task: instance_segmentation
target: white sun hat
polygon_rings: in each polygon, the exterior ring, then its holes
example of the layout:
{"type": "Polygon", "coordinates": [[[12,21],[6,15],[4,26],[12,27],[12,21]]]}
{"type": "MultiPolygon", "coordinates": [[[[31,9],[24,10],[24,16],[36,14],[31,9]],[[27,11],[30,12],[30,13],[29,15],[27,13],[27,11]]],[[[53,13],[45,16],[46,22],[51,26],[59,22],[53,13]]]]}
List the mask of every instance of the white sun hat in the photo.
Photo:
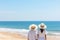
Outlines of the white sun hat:
{"type": "Polygon", "coordinates": [[[39,26],[40,29],[46,29],[48,27],[43,23],[42,22],[39,26]],[[43,28],[40,26],[45,26],[43,28]]]}
{"type": "Polygon", "coordinates": [[[32,23],[29,27],[30,30],[32,30],[32,27],[35,27],[34,31],[35,30],[37,29],[37,25],[33,24],[32,23]]]}

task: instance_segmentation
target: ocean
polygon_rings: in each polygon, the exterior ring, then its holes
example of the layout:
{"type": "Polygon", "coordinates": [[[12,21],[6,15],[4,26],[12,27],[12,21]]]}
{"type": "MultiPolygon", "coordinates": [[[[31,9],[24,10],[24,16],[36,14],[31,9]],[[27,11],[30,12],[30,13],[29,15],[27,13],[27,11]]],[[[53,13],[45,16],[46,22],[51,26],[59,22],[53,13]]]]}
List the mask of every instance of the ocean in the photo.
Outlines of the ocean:
{"type": "Polygon", "coordinates": [[[45,23],[47,27],[47,30],[46,28],[48,35],[60,35],[60,21],[0,21],[0,31],[13,32],[15,32],[26,35],[28,33],[29,29],[29,25],[34,24],[38,25],[37,26],[41,23],[45,23]]]}

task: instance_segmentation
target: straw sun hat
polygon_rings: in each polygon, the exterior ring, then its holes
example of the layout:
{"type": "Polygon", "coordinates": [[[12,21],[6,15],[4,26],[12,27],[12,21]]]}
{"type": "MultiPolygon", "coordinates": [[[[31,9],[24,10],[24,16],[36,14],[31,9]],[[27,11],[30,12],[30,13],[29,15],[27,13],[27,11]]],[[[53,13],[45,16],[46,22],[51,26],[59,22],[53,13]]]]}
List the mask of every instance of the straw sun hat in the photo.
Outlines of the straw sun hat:
{"type": "Polygon", "coordinates": [[[40,29],[46,29],[48,27],[43,23],[42,22],[39,26],[40,29]]]}
{"type": "Polygon", "coordinates": [[[32,30],[36,30],[37,29],[37,25],[33,24],[29,26],[29,29],[32,30]]]}

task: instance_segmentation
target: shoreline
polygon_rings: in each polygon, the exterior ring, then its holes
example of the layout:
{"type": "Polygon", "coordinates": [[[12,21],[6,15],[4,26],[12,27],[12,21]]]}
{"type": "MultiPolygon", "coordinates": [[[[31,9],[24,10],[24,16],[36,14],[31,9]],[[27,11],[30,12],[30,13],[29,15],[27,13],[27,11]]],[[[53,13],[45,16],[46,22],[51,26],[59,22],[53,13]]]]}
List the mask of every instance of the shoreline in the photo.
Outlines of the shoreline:
{"type": "MultiPolygon", "coordinates": [[[[23,29],[16,29],[4,28],[0,28],[0,40],[27,40],[27,35],[29,30],[23,29]]],[[[60,40],[60,33],[58,32],[59,33],[55,32],[56,33],[52,32],[48,32],[47,36],[47,40],[60,40]]]]}
{"type": "MultiPolygon", "coordinates": [[[[25,35],[15,33],[5,32],[0,32],[0,40],[27,40],[27,37],[23,36],[25,35]]],[[[52,36],[48,35],[47,36],[47,40],[60,40],[60,36],[54,36],[50,35],[52,36]]]]}

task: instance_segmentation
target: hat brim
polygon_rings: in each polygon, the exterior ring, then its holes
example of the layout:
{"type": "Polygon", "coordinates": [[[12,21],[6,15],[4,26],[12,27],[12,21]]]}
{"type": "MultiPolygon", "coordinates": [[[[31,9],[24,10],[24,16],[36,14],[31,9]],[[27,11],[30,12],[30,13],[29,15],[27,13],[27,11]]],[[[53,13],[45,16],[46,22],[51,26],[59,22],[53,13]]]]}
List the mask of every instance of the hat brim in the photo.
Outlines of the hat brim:
{"type": "Polygon", "coordinates": [[[37,25],[33,24],[29,26],[29,30],[33,30],[32,29],[31,27],[34,26],[35,27],[34,31],[35,30],[37,29],[37,25]]]}
{"type": "Polygon", "coordinates": [[[40,29],[46,29],[48,27],[43,23],[39,25],[38,25],[40,29]],[[45,26],[43,27],[45,28],[41,28],[41,25],[45,26]]]}

